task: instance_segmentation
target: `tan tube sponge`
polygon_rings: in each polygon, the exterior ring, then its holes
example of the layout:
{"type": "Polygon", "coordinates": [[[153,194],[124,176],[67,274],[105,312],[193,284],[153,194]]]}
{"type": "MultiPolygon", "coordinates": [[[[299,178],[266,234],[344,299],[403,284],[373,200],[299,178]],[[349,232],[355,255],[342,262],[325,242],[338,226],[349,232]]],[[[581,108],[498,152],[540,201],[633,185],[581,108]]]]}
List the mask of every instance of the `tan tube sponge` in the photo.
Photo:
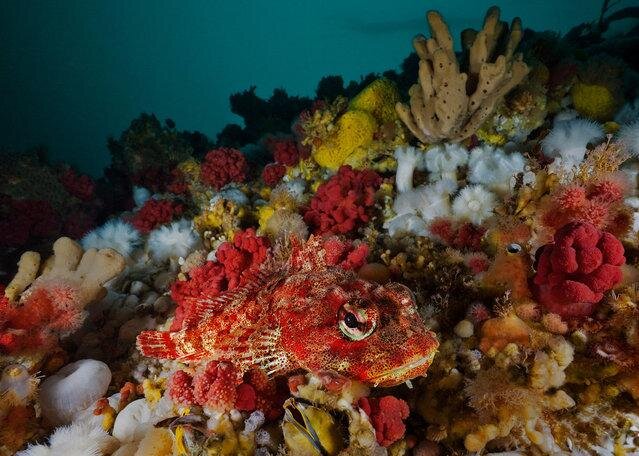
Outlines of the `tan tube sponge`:
{"type": "Polygon", "coordinates": [[[435,143],[445,141],[459,142],[471,136],[492,113],[504,96],[524,79],[529,70],[519,54],[514,53],[522,37],[521,21],[518,17],[514,19],[509,30],[506,23],[501,21],[499,8],[491,6],[486,15],[481,31],[467,30],[461,33],[466,57],[465,71],[461,70],[453,48],[453,41],[447,26],[438,12],[430,10],[426,15],[432,37],[427,39],[423,36],[416,37],[412,43],[420,59],[418,81],[409,91],[410,98],[409,105],[397,102],[396,109],[399,116],[411,132],[423,143],[435,143]]]}

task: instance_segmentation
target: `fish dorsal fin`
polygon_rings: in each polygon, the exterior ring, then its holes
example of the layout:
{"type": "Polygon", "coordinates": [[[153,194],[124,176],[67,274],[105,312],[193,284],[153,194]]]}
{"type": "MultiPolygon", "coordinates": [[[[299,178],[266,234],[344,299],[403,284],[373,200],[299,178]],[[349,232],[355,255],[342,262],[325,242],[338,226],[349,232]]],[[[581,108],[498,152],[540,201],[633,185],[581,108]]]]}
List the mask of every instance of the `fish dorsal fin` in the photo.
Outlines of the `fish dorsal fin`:
{"type": "Polygon", "coordinates": [[[322,236],[311,235],[305,242],[296,237],[291,237],[291,246],[290,263],[292,268],[297,271],[302,272],[320,271],[327,269],[326,253],[322,236]]]}
{"type": "Polygon", "coordinates": [[[243,300],[272,283],[278,282],[281,278],[286,276],[288,269],[287,264],[273,261],[267,261],[262,267],[252,272],[248,273],[244,280],[246,284],[213,297],[202,296],[198,297],[188,297],[184,299],[191,304],[188,315],[184,318],[183,328],[193,327],[203,320],[219,313],[230,306],[243,300]]]}

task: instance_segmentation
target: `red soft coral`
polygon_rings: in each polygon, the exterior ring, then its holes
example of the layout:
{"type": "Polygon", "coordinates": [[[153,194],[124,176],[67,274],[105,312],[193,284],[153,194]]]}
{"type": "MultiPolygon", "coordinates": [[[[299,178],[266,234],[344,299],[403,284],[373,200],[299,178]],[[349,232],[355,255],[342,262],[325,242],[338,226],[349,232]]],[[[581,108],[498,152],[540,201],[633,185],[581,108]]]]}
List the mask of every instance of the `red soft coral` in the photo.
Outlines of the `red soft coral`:
{"type": "Polygon", "coordinates": [[[410,413],[408,405],[406,402],[393,396],[385,396],[380,398],[363,398],[359,400],[359,405],[368,416],[376,432],[376,438],[378,443],[386,448],[404,436],[406,429],[403,420],[407,419],[410,413]]]}
{"type": "Polygon", "coordinates": [[[224,267],[229,289],[232,289],[240,285],[244,285],[251,277],[251,274],[256,271],[266,258],[270,244],[268,238],[261,236],[257,236],[253,227],[249,229],[235,233],[233,243],[227,242],[221,245],[216,252],[216,256],[218,260],[224,267]]]}
{"type": "Polygon", "coordinates": [[[260,369],[255,367],[244,373],[243,382],[236,389],[237,397],[235,408],[239,410],[246,411],[261,410],[264,414],[267,420],[275,420],[283,413],[282,406],[288,395],[288,391],[286,387],[282,388],[284,385],[268,378],[265,373],[260,369]]]}
{"type": "Polygon", "coordinates": [[[96,222],[96,216],[95,211],[87,209],[74,209],[69,212],[64,223],[63,234],[73,239],[80,239],[88,232],[95,228],[96,222]]]}
{"type": "Polygon", "coordinates": [[[69,194],[83,201],[89,201],[94,197],[95,184],[89,176],[85,175],[78,175],[74,170],[69,168],[60,177],[60,181],[69,194]]]}
{"type": "Polygon", "coordinates": [[[183,211],[183,205],[167,200],[148,199],[142,207],[134,216],[132,220],[133,226],[141,232],[146,234],[151,231],[159,225],[171,222],[175,216],[181,215],[183,211]]]}
{"type": "Polygon", "coordinates": [[[188,184],[185,179],[185,176],[179,168],[174,168],[171,172],[172,178],[171,182],[167,185],[166,189],[171,193],[178,195],[182,195],[187,193],[189,189],[188,184]]]}
{"type": "Polygon", "coordinates": [[[584,317],[592,314],[605,293],[621,281],[622,275],[620,266],[625,263],[624,248],[620,241],[610,233],[600,231],[592,224],[585,222],[572,222],[555,232],[554,243],[543,246],[538,253],[537,271],[534,280],[536,298],[548,311],[564,317],[584,317]]]}
{"type": "Polygon", "coordinates": [[[234,236],[233,242],[225,242],[218,249],[216,253],[217,261],[209,261],[200,266],[189,270],[189,280],[174,282],[171,287],[171,296],[178,305],[175,318],[171,327],[172,332],[178,330],[182,327],[184,319],[188,317],[198,299],[211,299],[223,292],[246,284],[260,267],[266,258],[270,244],[267,237],[257,236],[253,227],[243,231],[238,231],[234,236]]]}
{"type": "Polygon", "coordinates": [[[228,281],[225,275],[224,265],[217,262],[207,261],[201,266],[193,268],[189,271],[189,279],[176,281],[171,285],[171,297],[178,305],[176,312],[175,317],[170,329],[173,331],[179,330],[182,326],[184,319],[188,317],[190,311],[194,308],[193,304],[196,299],[201,299],[214,298],[222,292],[228,290],[228,281]]]}
{"type": "Polygon", "coordinates": [[[256,410],[257,406],[257,394],[254,387],[247,383],[243,383],[237,386],[236,391],[237,401],[236,399],[235,407],[237,410],[250,412],[256,410]]]}
{"type": "Polygon", "coordinates": [[[271,137],[266,140],[266,147],[272,152],[275,162],[287,166],[294,166],[299,162],[301,158],[307,158],[309,155],[307,151],[299,147],[294,138],[286,137],[271,137]]]}
{"type": "Polygon", "coordinates": [[[0,205],[0,240],[0,246],[15,247],[20,247],[36,239],[47,239],[55,237],[60,233],[61,225],[60,217],[48,201],[38,200],[21,200],[5,198],[0,205]]]}
{"type": "Polygon", "coordinates": [[[278,184],[286,172],[286,168],[283,164],[273,163],[265,166],[262,174],[262,178],[268,186],[273,187],[278,184]]]}
{"type": "Polygon", "coordinates": [[[248,166],[244,155],[240,150],[229,148],[219,148],[208,152],[204,160],[201,165],[200,177],[202,181],[215,188],[218,189],[231,182],[243,182],[246,178],[246,174],[248,166]]]}
{"type": "Polygon", "coordinates": [[[375,202],[375,194],[382,181],[381,177],[375,172],[371,170],[364,170],[360,171],[354,170],[349,166],[342,166],[334,176],[320,186],[311,201],[310,206],[304,215],[304,220],[314,229],[314,233],[325,234],[323,233],[343,234],[350,233],[364,223],[368,222],[370,218],[370,210],[375,202]]]}

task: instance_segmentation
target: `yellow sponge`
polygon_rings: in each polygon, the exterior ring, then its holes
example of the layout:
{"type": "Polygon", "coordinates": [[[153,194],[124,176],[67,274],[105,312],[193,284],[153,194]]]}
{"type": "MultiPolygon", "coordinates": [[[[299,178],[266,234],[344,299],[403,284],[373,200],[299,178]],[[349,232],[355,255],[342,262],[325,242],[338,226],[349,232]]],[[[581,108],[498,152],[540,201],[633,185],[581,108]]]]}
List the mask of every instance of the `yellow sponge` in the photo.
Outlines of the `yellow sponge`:
{"type": "Polygon", "coordinates": [[[349,110],[340,117],[336,125],[336,131],[319,146],[313,151],[313,157],[318,164],[329,169],[336,170],[359,148],[369,146],[372,142],[377,126],[375,119],[370,113],[359,110],[349,110]]]}
{"type": "Polygon", "coordinates": [[[617,103],[613,94],[609,88],[603,85],[589,84],[578,82],[573,87],[571,92],[574,106],[579,113],[589,118],[600,121],[605,121],[610,120],[613,116],[617,107],[617,103]]]}
{"type": "Polygon", "coordinates": [[[398,118],[395,108],[396,103],[400,101],[399,93],[395,84],[388,79],[382,78],[376,80],[363,89],[350,103],[349,109],[365,111],[373,115],[378,122],[383,123],[392,122],[398,118]]]}

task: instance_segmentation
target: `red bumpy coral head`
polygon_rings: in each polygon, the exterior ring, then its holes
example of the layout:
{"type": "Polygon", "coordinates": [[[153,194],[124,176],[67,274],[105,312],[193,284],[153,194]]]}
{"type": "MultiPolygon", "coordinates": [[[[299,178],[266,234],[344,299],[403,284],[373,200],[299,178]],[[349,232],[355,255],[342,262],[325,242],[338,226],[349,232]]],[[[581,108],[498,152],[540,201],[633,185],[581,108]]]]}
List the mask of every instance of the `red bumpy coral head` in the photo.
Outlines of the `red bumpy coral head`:
{"type": "Polygon", "coordinates": [[[543,246],[538,253],[537,272],[533,281],[536,298],[547,311],[558,314],[565,318],[574,317],[583,317],[591,315],[602,298],[604,293],[611,289],[622,280],[621,266],[625,263],[624,248],[620,241],[610,233],[600,231],[592,224],[585,222],[573,222],[564,226],[555,233],[554,243],[543,246]]]}

